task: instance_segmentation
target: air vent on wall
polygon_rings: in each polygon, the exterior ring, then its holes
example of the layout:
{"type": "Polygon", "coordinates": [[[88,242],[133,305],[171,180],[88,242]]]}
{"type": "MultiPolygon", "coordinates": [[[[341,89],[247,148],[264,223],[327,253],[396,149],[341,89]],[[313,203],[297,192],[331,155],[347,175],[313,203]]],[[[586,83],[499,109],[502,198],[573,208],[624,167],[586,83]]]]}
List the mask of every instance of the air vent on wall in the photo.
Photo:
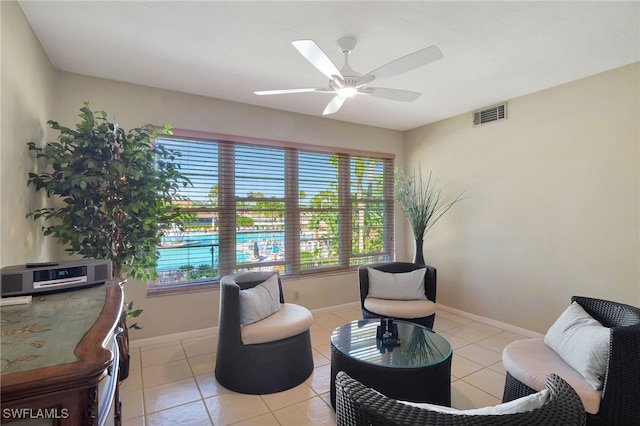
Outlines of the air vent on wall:
{"type": "Polygon", "coordinates": [[[501,104],[486,108],[482,110],[476,111],[473,114],[473,122],[474,126],[476,126],[492,122],[504,120],[507,118],[506,109],[506,102],[501,104]]]}

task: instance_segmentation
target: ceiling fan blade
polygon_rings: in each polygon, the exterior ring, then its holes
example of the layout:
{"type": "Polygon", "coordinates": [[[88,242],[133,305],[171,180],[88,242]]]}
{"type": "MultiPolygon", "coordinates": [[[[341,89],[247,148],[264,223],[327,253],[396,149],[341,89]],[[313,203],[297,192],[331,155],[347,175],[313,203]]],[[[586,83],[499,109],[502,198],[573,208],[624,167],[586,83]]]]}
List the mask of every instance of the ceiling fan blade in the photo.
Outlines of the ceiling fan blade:
{"type": "Polygon", "coordinates": [[[340,109],[344,102],[346,98],[339,96],[335,96],[328,104],[323,112],[323,115],[327,115],[332,114],[336,112],[340,109]]]}
{"type": "Polygon", "coordinates": [[[283,89],[275,90],[255,91],[254,94],[259,95],[267,95],[288,94],[296,93],[315,92],[334,92],[330,89],[318,88],[300,88],[298,89],[283,89]]]}
{"type": "Polygon", "coordinates": [[[439,48],[435,46],[429,46],[388,63],[366,74],[363,78],[367,78],[371,75],[375,76],[376,80],[387,78],[403,73],[407,72],[428,64],[442,58],[443,55],[439,48]]]}
{"type": "Polygon", "coordinates": [[[360,88],[374,81],[376,77],[373,75],[369,75],[362,77],[355,87],[358,88],[360,88]]]}
{"type": "Polygon", "coordinates": [[[297,40],[292,42],[295,48],[313,65],[321,72],[331,80],[335,76],[340,76],[342,79],[342,75],[339,70],[319,46],[312,40],[297,40]]]}
{"type": "Polygon", "coordinates": [[[367,87],[358,91],[358,94],[363,94],[385,99],[406,102],[412,102],[422,95],[420,94],[422,93],[405,90],[375,87],[367,87]]]}

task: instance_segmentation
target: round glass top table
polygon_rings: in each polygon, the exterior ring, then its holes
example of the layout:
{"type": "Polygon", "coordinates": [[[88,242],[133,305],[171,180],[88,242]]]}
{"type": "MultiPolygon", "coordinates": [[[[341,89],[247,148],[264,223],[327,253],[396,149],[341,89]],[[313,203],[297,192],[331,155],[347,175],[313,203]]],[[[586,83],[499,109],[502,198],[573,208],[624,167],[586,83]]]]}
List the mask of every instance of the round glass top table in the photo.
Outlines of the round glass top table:
{"type": "Polygon", "coordinates": [[[381,323],[381,319],[366,319],[353,321],[336,328],[330,337],[331,349],[331,402],[334,409],[336,400],[335,377],[339,371],[344,371],[351,377],[391,398],[415,402],[427,402],[447,406],[451,405],[451,390],[450,386],[452,351],[451,345],[445,338],[428,328],[414,323],[398,320],[392,322],[397,325],[399,342],[389,341],[384,342],[376,337],[377,329],[381,323]]]}

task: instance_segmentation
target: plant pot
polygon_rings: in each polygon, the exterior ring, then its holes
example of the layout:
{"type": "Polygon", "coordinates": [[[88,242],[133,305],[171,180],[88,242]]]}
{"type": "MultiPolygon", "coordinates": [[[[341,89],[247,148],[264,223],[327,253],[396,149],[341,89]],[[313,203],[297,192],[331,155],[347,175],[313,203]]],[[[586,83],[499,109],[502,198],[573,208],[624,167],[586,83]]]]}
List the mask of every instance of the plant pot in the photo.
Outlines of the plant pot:
{"type": "Polygon", "coordinates": [[[415,239],[415,245],[413,263],[421,265],[425,265],[425,263],[423,253],[423,239],[419,238],[420,239],[415,239]]]}
{"type": "Polygon", "coordinates": [[[129,343],[128,328],[126,323],[126,319],[121,319],[118,325],[121,330],[117,337],[118,344],[120,355],[120,362],[119,366],[118,377],[119,381],[123,381],[129,376],[130,364],[129,343]]]}

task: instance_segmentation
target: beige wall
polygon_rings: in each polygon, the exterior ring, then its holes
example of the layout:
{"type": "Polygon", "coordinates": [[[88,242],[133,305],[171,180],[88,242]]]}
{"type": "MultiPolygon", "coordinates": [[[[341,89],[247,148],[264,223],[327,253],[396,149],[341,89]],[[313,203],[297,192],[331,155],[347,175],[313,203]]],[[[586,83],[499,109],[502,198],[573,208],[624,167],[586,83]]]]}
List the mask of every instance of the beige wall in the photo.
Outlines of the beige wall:
{"type": "Polygon", "coordinates": [[[411,169],[419,159],[424,170],[432,169],[450,195],[464,191],[466,199],[457,205],[434,227],[425,244],[425,259],[438,268],[438,302],[463,310],[543,333],[569,302],[571,295],[584,295],[640,305],[639,224],[640,67],[637,63],[509,101],[507,121],[473,127],[471,112],[408,132],[405,155],[411,169]]]}
{"type": "Polygon", "coordinates": [[[1,227],[0,262],[2,266],[22,263],[26,261],[37,261],[49,258],[52,244],[42,236],[39,224],[25,218],[26,214],[33,209],[45,206],[45,198],[35,195],[32,189],[27,190],[27,174],[32,166],[32,160],[27,149],[27,142],[33,141],[43,146],[47,130],[46,123],[52,110],[54,78],[54,70],[16,2],[2,1],[0,5],[1,25],[1,95],[0,150],[0,223],[1,227]]]}

